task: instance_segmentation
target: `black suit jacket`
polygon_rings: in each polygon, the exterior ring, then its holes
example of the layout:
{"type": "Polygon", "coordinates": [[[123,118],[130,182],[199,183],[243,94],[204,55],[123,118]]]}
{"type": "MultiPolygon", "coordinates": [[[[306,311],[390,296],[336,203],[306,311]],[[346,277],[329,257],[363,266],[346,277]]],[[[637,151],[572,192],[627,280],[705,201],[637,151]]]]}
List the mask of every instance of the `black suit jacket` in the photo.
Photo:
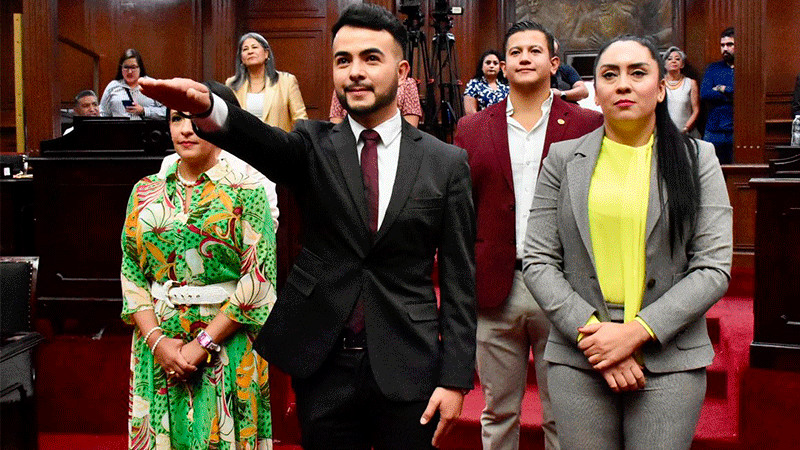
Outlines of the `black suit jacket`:
{"type": "Polygon", "coordinates": [[[347,121],[337,125],[328,122],[299,121],[291,134],[265,124],[250,114],[229,104],[229,116],[223,132],[202,136],[243,159],[277,183],[289,186],[298,201],[304,224],[303,247],[274,306],[255,343],[256,352],[294,377],[307,378],[316,373],[339,341],[339,337],[359,296],[364,299],[368,356],[378,386],[389,399],[405,401],[427,399],[436,387],[473,388],[476,325],[474,256],[475,218],[466,152],[422,132],[403,121],[397,175],[385,217],[374,239],[369,231],[366,200],[354,135],[347,121]],[[438,308],[431,276],[437,249],[441,300],[438,308]]]}

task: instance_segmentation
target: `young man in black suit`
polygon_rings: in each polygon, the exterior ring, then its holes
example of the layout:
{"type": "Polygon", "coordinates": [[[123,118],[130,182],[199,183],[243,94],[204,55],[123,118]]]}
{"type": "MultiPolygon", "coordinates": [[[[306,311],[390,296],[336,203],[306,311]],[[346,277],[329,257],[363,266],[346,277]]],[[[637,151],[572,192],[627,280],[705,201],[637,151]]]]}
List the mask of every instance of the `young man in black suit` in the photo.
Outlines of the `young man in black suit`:
{"type": "Polygon", "coordinates": [[[186,79],[142,81],[143,91],[170,107],[198,115],[194,120],[206,139],[239,156],[275,182],[289,186],[297,198],[305,225],[304,246],[255,345],[257,352],[292,376],[305,448],[424,448],[437,444],[459,416],[465,391],[473,387],[476,327],[474,265],[475,218],[466,152],[441,142],[403,122],[396,105],[397,86],[408,74],[409,66],[402,56],[407,33],[400,22],[385,9],[369,4],[357,4],[347,8],[333,28],[333,77],[337,97],[348,112],[348,119],[338,124],[302,120],[290,134],[266,125],[252,115],[209,95],[204,86],[186,79]],[[431,276],[437,250],[441,299],[438,307],[431,276]]]}

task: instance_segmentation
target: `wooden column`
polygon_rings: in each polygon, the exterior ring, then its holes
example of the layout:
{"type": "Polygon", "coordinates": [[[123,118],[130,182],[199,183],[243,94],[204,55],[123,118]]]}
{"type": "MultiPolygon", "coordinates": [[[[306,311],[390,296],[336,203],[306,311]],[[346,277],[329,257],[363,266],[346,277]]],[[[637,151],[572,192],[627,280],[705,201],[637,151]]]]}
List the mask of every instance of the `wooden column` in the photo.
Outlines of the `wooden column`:
{"type": "Polygon", "coordinates": [[[203,43],[204,52],[202,57],[203,65],[203,80],[216,80],[222,82],[234,73],[235,69],[234,63],[237,53],[236,45],[239,37],[236,28],[236,2],[232,0],[206,0],[202,3],[203,43]]]}
{"type": "Polygon", "coordinates": [[[764,162],[765,122],[764,48],[762,48],[765,11],[765,0],[735,0],[735,25],[736,29],[735,40],[735,77],[734,116],[734,159],[736,163],[759,163],[764,162]]]}
{"type": "Polygon", "coordinates": [[[58,76],[57,57],[57,0],[23,0],[23,64],[26,141],[27,153],[38,156],[40,141],[60,136],[60,98],[59,85],[56,81],[58,76]]]}

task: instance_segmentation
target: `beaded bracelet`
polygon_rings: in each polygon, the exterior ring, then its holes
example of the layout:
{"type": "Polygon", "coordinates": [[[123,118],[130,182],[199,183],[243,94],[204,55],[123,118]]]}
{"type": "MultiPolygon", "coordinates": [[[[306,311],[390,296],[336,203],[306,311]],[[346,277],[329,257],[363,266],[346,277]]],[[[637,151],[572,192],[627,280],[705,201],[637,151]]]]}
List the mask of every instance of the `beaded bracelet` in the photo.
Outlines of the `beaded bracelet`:
{"type": "Polygon", "coordinates": [[[154,355],[155,350],[161,341],[161,340],[165,338],[167,336],[164,334],[158,337],[158,338],[155,342],[151,348],[151,353],[153,353],[154,355]]]}
{"type": "Polygon", "coordinates": [[[147,342],[152,333],[157,330],[161,330],[163,333],[163,329],[159,326],[155,326],[149,330],[145,335],[144,337],[144,341],[147,342]]]}

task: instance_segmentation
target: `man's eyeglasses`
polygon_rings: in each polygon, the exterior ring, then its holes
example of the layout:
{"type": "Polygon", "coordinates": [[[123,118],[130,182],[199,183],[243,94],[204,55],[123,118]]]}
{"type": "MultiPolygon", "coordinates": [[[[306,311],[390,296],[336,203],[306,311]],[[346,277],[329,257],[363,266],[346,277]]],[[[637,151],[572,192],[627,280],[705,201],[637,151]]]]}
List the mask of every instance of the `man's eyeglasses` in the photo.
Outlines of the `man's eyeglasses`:
{"type": "Polygon", "coordinates": [[[123,65],[122,68],[123,70],[130,71],[134,71],[139,69],[139,66],[137,65],[131,66],[127,65],[123,65]]]}

